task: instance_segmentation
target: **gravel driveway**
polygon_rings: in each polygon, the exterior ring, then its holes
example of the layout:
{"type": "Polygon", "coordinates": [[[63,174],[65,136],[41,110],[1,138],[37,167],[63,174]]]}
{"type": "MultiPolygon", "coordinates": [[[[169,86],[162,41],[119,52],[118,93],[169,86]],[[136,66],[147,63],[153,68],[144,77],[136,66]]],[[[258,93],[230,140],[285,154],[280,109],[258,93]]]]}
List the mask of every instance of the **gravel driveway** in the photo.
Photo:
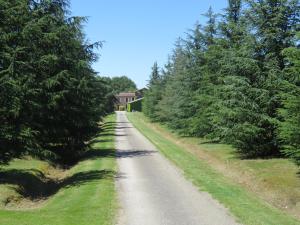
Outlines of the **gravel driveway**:
{"type": "Polygon", "coordinates": [[[211,197],[208,193],[199,191],[188,181],[183,176],[181,171],[159,153],[152,143],[148,140],[136,129],[132,125],[128,120],[125,112],[117,112],[116,142],[117,158],[119,169],[119,173],[117,179],[117,186],[121,208],[118,223],[120,225],[233,225],[237,224],[235,220],[225,208],[211,197]]]}

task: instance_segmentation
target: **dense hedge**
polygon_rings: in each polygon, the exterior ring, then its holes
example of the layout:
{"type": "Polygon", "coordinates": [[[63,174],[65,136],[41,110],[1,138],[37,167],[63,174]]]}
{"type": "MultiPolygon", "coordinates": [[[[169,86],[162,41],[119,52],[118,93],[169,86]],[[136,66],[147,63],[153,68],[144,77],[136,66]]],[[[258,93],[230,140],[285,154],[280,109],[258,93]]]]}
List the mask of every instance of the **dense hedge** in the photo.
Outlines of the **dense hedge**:
{"type": "Polygon", "coordinates": [[[142,107],[143,99],[140,99],[136,100],[127,104],[127,111],[130,112],[137,111],[141,112],[142,111],[142,107]]]}

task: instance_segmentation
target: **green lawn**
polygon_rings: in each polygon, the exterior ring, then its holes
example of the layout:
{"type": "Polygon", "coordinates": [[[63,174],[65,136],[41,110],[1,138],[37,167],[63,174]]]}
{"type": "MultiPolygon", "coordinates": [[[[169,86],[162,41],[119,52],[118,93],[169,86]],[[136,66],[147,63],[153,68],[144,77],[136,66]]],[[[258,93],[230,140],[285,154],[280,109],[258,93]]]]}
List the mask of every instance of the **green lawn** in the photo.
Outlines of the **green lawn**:
{"type": "MultiPolygon", "coordinates": [[[[239,184],[228,178],[208,163],[208,161],[201,159],[184,148],[173,141],[166,137],[166,133],[153,128],[141,113],[127,113],[129,119],[137,129],[138,129],[168,158],[184,171],[185,176],[193,182],[200,190],[209,192],[213,197],[219,201],[230,210],[233,215],[237,218],[240,223],[247,225],[295,225],[300,224],[300,222],[286,213],[274,207],[257,197],[254,193],[247,190],[239,184]]],[[[252,169],[259,167],[252,165],[252,169]]],[[[208,146],[212,147],[213,145],[208,146]]]]}
{"type": "Polygon", "coordinates": [[[114,178],[116,171],[116,165],[114,147],[114,135],[115,115],[110,115],[105,120],[104,131],[99,137],[94,140],[93,150],[88,153],[86,158],[70,169],[66,171],[57,171],[48,164],[38,160],[28,158],[14,161],[7,166],[0,167],[0,225],[74,225],[109,225],[114,224],[116,212],[118,208],[114,183],[114,178]],[[4,203],[10,198],[19,199],[22,194],[34,200],[40,197],[49,197],[43,203],[31,201],[22,201],[18,209],[18,204],[14,204],[12,209],[5,208],[4,203]],[[59,182],[55,182],[55,175],[65,177],[59,182]],[[52,179],[46,177],[48,171],[53,177],[52,179]]]}

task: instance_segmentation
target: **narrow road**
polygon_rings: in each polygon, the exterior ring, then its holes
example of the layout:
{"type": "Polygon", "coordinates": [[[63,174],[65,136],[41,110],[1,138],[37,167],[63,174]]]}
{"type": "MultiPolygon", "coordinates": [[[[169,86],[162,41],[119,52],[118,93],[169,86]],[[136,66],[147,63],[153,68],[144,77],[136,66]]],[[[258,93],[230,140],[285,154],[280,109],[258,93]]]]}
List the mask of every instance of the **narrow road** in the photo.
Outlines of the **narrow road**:
{"type": "Polygon", "coordinates": [[[117,186],[121,208],[119,218],[118,225],[233,225],[237,224],[225,208],[212,198],[207,193],[198,191],[191,183],[184,178],[181,172],[158,152],[152,143],[145,138],[128,120],[124,112],[117,112],[116,143],[119,171],[119,175],[117,179],[117,186]]]}

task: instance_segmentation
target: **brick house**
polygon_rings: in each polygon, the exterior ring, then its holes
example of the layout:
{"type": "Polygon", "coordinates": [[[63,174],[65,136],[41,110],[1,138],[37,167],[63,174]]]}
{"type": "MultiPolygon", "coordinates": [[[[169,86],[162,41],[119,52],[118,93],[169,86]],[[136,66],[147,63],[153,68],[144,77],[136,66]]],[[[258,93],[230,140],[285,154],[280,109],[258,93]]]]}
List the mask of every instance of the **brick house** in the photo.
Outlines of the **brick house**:
{"type": "Polygon", "coordinates": [[[117,101],[116,100],[115,109],[118,110],[126,110],[127,108],[127,103],[134,101],[143,97],[143,94],[146,89],[144,88],[139,90],[138,90],[134,92],[122,92],[115,96],[117,101]]]}

